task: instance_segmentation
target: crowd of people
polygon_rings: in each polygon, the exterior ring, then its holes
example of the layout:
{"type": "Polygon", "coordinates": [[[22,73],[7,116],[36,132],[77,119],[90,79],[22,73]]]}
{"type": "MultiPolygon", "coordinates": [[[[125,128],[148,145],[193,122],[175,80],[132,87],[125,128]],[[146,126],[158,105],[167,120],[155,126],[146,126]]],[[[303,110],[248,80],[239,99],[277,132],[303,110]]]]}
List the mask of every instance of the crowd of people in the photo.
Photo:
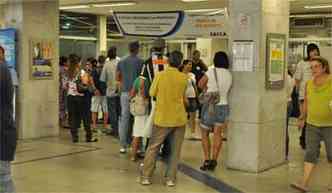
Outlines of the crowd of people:
{"type": "MultiPolygon", "coordinates": [[[[138,42],[132,42],[129,46],[129,56],[120,60],[116,55],[116,48],[112,47],[109,51],[106,61],[109,65],[104,65],[100,79],[94,78],[94,82],[103,81],[110,93],[105,101],[108,106],[109,118],[113,133],[118,131],[120,140],[120,153],[126,153],[131,145],[131,160],[135,161],[142,155],[138,152],[145,152],[145,158],[141,170],[141,184],[146,185],[151,184],[151,177],[155,166],[156,158],[159,153],[168,160],[168,166],[165,174],[167,186],[174,186],[176,178],[176,168],[179,158],[186,128],[190,129],[190,138],[197,138],[196,131],[201,130],[201,140],[203,151],[203,162],[200,169],[204,171],[209,170],[213,171],[217,165],[223,141],[223,133],[227,127],[230,109],[228,102],[228,94],[232,86],[232,73],[228,70],[229,64],[227,54],[223,52],[217,52],[214,57],[212,66],[208,68],[206,64],[200,59],[200,52],[196,50],[193,54],[193,58],[183,60],[182,54],[176,51],[168,54],[164,54],[165,44],[163,39],[158,39],[154,42],[151,57],[144,61],[138,57],[139,46],[138,42]],[[213,140],[212,146],[209,136],[212,132],[213,140]],[[138,113],[139,105],[144,106],[138,113]]],[[[322,140],[325,142],[328,160],[332,163],[332,135],[331,96],[330,72],[328,62],[320,56],[319,46],[310,43],[307,47],[307,57],[298,64],[294,73],[288,72],[286,80],[286,87],[288,99],[286,134],[286,159],[288,159],[289,149],[289,140],[288,121],[290,117],[295,115],[298,119],[298,128],[302,131],[299,140],[299,144],[305,151],[304,177],[300,182],[291,184],[291,186],[302,191],[307,191],[309,180],[315,165],[317,164],[322,140]]]]}
{"type": "MultiPolygon", "coordinates": [[[[108,51],[106,56],[101,56],[97,59],[89,58],[84,62],[80,57],[74,54],[60,58],[60,124],[65,127],[67,118],[73,143],[80,143],[79,132],[82,121],[85,131],[85,142],[97,142],[98,138],[93,133],[98,130],[99,112],[103,115],[102,132],[118,137],[120,146],[120,153],[125,154],[131,149],[129,158],[134,162],[140,158],[145,157],[141,166],[140,181],[141,185],[150,185],[158,154],[166,159],[165,181],[167,186],[175,186],[177,169],[185,134],[186,128],[190,131],[190,138],[196,138],[196,131],[201,130],[201,142],[204,153],[200,170],[204,171],[208,170],[212,171],[217,167],[223,141],[223,134],[228,125],[230,110],[228,96],[232,86],[232,74],[229,69],[230,64],[226,53],[221,51],[215,53],[212,66],[208,67],[200,58],[200,51],[194,51],[192,59],[185,59],[180,51],[165,53],[165,40],[159,38],[153,42],[152,55],[148,59],[144,60],[139,57],[140,44],[136,41],[130,43],[128,47],[129,55],[119,59],[116,47],[111,47],[108,51]],[[213,142],[211,146],[210,137],[213,133],[213,142]]],[[[303,131],[300,140],[300,144],[305,150],[304,174],[301,182],[290,184],[295,188],[304,192],[308,191],[308,184],[319,157],[321,147],[320,142],[324,141],[329,163],[332,163],[332,79],[328,61],[320,56],[319,47],[314,44],[309,44],[307,48],[307,58],[299,63],[294,75],[289,73],[286,80],[288,99],[286,154],[288,160],[288,119],[294,110],[295,104],[299,107],[298,127],[303,131]],[[298,101],[294,102],[294,91],[299,93],[298,101]]],[[[5,51],[0,45],[0,89],[1,119],[0,186],[10,192],[14,191],[10,176],[10,163],[13,159],[16,146],[16,129],[12,115],[13,109],[13,87],[11,77],[5,61],[5,51]]]]}
{"type": "Polygon", "coordinates": [[[102,112],[103,118],[102,132],[119,137],[120,147],[119,152],[123,154],[128,152],[132,161],[136,161],[140,158],[144,158],[141,170],[141,184],[146,185],[151,183],[150,179],[154,170],[156,159],[159,154],[168,161],[165,176],[167,186],[175,186],[177,166],[180,157],[181,147],[184,139],[186,128],[190,129],[189,139],[199,139],[197,132],[201,129],[202,143],[204,154],[204,159],[200,169],[213,171],[216,167],[223,140],[223,132],[227,126],[229,114],[228,96],[232,83],[232,76],[229,70],[229,61],[225,52],[216,52],[213,62],[215,64],[208,68],[206,64],[200,59],[200,54],[198,50],[194,51],[192,59],[184,59],[182,52],[176,51],[166,54],[165,52],[166,44],[164,39],[155,39],[150,57],[144,60],[139,57],[140,45],[138,41],[131,42],[128,46],[129,54],[121,59],[117,56],[116,47],[110,47],[106,57],[102,56],[97,59],[88,58],[83,65],[81,58],[74,54],[60,59],[60,124],[65,125],[67,116],[72,138],[72,143],[80,142],[78,131],[82,121],[86,134],[86,142],[95,142],[99,140],[93,133],[97,129],[98,113],[102,112]],[[213,144],[211,149],[209,137],[209,133],[213,133],[213,144]],[[198,116],[201,121],[197,123],[198,116]]]}

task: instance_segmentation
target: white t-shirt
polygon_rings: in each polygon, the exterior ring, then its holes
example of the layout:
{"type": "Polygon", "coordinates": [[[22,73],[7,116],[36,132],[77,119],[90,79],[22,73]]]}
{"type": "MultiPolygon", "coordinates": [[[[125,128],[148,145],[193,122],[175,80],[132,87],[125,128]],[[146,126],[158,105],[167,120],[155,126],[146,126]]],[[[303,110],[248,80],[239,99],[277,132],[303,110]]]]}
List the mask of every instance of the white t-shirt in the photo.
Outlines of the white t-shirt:
{"type": "Polygon", "coordinates": [[[196,85],[196,81],[195,76],[193,73],[188,73],[188,83],[186,91],[186,97],[189,98],[196,98],[196,94],[195,90],[194,85],[196,85]]]}
{"type": "Polygon", "coordinates": [[[228,94],[232,85],[232,76],[229,70],[222,68],[215,68],[212,66],[213,67],[209,67],[208,71],[204,74],[208,77],[208,81],[207,86],[208,87],[207,92],[215,92],[219,91],[220,95],[220,102],[216,105],[227,105],[228,103],[228,94]],[[215,76],[214,69],[216,69],[217,78],[218,82],[218,86],[215,76]]]}
{"type": "Polygon", "coordinates": [[[287,95],[288,101],[289,103],[292,99],[291,97],[292,93],[295,83],[294,79],[288,74],[287,75],[286,83],[287,95]]]}
{"type": "Polygon", "coordinates": [[[71,80],[67,79],[65,79],[65,84],[69,85],[68,86],[67,96],[68,95],[73,96],[84,96],[84,94],[78,92],[77,83],[78,77],[75,78],[71,80]]]}
{"type": "Polygon", "coordinates": [[[312,74],[310,62],[308,61],[300,61],[298,65],[297,66],[296,71],[294,75],[295,80],[299,80],[300,81],[299,90],[299,99],[302,100],[304,99],[305,87],[306,82],[312,78],[312,74]]]}
{"type": "Polygon", "coordinates": [[[116,58],[111,60],[108,58],[105,63],[100,76],[100,81],[104,82],[108,85],[107,86],[106,96],[114,96],[116,93],[116,72],[117,66],[121,58],[117,57],[116,58]]]}

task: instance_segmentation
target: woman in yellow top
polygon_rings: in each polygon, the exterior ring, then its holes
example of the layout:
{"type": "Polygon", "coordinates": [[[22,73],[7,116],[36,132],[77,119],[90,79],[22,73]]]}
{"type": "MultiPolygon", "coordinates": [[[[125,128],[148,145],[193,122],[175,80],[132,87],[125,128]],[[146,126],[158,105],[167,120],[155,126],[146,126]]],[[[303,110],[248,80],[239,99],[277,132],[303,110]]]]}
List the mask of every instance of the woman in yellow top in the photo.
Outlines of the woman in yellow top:
{"type": "MultiPolygon", "coordinates": [[[[313,78],[306,83],[306,86],[303,112],[299,118],[299,127],[303,128],[305,120],[307,122],[306,141],[307,147],[305,152],[304,175],[302,181],[299,183],[293,183],[291,186],[303,192],[308,192],[308,184],[313,170],[318,161],[320,149],[320,142],[324,141],[326,147],[327,157],[330,164],[330,175],[332,175],[332,107],[331,105],[332,101],[332,77],[330,73],[329,65],[326,59],[317,56],[310,60],[313,78]]],[[[331,183],[328,189],[332,191],[332,176],[331,177],[331,183]]]]}

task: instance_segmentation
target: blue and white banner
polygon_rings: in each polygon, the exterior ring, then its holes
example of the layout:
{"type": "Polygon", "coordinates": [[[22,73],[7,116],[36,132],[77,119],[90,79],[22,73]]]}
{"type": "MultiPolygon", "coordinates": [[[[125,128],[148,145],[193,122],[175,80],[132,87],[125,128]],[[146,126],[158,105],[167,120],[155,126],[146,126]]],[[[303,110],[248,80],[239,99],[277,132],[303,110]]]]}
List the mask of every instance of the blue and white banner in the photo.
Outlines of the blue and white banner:
{"type": "Polygon", "coordinates": [[[133,36],[175,38],[210,38],[223,37],[227,36],[229,27],[228,26],[228,21],[227,12],[224,10],[215,10],[211,12],[193,13],[181,11],[165,12],[115,12],[114,15],[115,20],[122,34],[126,36],[133,36]]]}
{"type": "Polygon", "coordinates": [[[115,12],[114,15],[115,20],[122,34],[126,36],[135,36],[156,37],[166,37],[171,35],[177,32],[182,24],[184,12],[180,11],[175,11],[173,12],[115,12]]]}

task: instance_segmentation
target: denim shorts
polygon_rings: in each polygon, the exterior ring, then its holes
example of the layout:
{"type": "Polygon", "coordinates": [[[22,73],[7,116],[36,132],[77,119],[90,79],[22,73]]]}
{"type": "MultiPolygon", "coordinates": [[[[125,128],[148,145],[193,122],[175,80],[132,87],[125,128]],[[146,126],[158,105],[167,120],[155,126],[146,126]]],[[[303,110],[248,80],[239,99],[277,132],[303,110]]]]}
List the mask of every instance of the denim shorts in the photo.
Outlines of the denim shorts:
{"type": "Polygon", "coordinates": [[[201,128],[209,130],[216,126],[223,124],[227,121],[228,121],[229,115],[229,105],[213,105],[212,107],[207,104],[203,104],[201,114],[201,124],[200,122],[201,128]]]}

